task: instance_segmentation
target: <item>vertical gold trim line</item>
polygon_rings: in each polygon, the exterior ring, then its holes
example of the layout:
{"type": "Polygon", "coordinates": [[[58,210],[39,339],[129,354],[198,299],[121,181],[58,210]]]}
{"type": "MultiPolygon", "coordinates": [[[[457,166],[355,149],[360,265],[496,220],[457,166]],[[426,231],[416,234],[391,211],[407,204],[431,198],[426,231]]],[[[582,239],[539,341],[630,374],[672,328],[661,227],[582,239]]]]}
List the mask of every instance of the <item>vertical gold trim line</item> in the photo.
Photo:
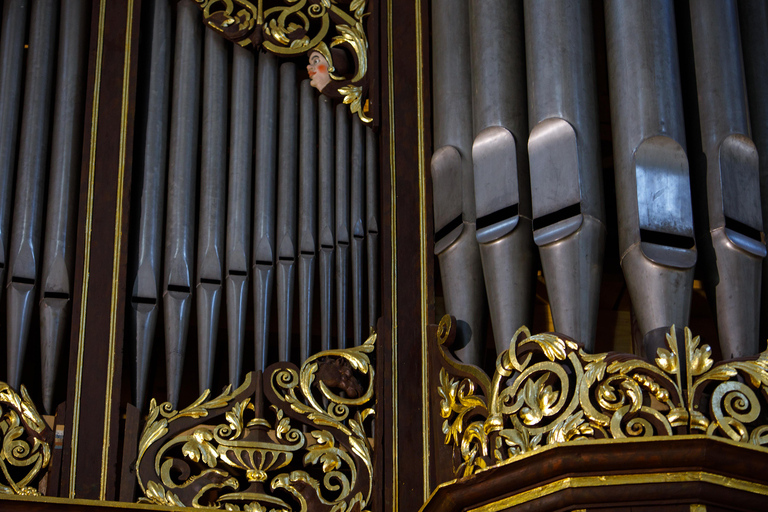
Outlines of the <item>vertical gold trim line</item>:
{"type": "Polygon", "coordinates": [[[429,479],[430,471],[430,444],[429,399],[428,386],[429,380],[428,339],[427,335],[428,315],[427,263],[426,212],[426,180],[424,160],[425,156],[424,131],[424,109],[423,96],[424,92],[423,75],[423,61],[421,0],[415,0],[415,6],[417,77],[417,132],[419,199],[420,269],[421,307],[421,347],[422,369],[421,383],[422,395],[423,479],[423,498],[424,502],[428,501],[431,492],[429,479]]]}
{"type": "Polygon", "coordinates": [[[398,423],[398,378],[397,367],[398,363],[397,348],[397,223],[396,197],[397,195],[396,184],[395,139],[394,112],[394,89],[393,76],[394,70],[393,59],[392,0],[387,0],[387,68],[389,115],[389,148],[390,170],[390,210],[391,232],[391,277],[392,325],[391,329],[392,337],[392,399],[393,403],[392,412],[393,461],[392,468],[393,475],[392,488],[392,511],[397,512],[399,509],[399,485],[398,454],[399,450],[398,423]]]}
{"type": "Polygon", "coordinates": [[[104,430],[100,479],[100,499],[105,501],[107,484],[111,426],[111,412],[113,397],[113,385],[115,366],[115,349],[117,330],[117,307],[119,292],[119,281],[122,235],[123,200],[126,151],[128,105],[129,100],[132,28],[133,22],[134,0],[128,0],[126,16],[125,57],[124,59],[121,108],[118,171],[116,201],[115,222],[115,231],[113,253],[112,291],[111,294],[109,342],[105,400],[104,430]]]}
{"type": "Polygon", "coordinates": [[[89,285],[89,275],[94,192],[96,143],[98,132],[98,126],[100,91],[102,66],[106,0],[100,0],[93,96],[89,153],[88,187],[87,194],[84,247],[83,281],[81,295],[80,325],[78,335],[78,345],[73,412],[70,470],[69,499],[75,499],[76,466],[78,447],[79,424],[84,350],[87,304],[89,285]]]}

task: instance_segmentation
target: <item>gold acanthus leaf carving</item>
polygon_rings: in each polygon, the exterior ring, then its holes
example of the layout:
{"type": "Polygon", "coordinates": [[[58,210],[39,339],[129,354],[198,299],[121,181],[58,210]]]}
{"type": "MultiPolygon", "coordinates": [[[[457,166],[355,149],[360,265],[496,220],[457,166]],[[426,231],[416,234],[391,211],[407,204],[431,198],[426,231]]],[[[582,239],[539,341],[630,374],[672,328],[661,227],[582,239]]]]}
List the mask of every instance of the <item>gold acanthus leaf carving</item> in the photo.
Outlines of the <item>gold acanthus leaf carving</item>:
{"type": "Polygon", "coordinates": [[[441,366],[437,389],[446,445],[452,446],[460,462],[453,470],[461,477],[547,445],[594,439],[609,439],[700,434],[726,438],[751,445],[768,445],[768,422],[764,419],[768,404],[768,350],[752,360],[726,361],[714,364],[709,347],[685,327],[681,341],[674,326],[666,336],[667,346],[659,349],[653,364],[631,355],[614,353],[588,354],[574,341],[553,333],[533,335],[524,326],[515,333],[508,349],[498,357],[494,374],[491,379],[478,368],[458,362],[446,349],[452,336],[453,321],[448,315],[441,320],[437,333],[441,366]]]}
{"type": "Polygon", "coordinates": [[[22,495],[40,495],[37,485],[47,469],[51,459],[51,449],[50,445],[53,440],[53,433],[37,410],[24,386],[20,387],[20,394],[15,392],[8,384],[0,382],[0,436],[2,440],[0,451],[0,493],[22,495]]]}
{"type": "Polygon", "coordinates": [[[139,483],[144,495],[139,501],[170,506],[189,506],[230,510],[269,511],[323,511],[364,510],[371,498],[373,475],[373,451],[369,440],[374,404],[374,371],[369,358],[375,347],[376,333],[362,345],[348,349],[327,351],[312,356],[299,368],[287,363],[274,364],[263,375],[259,371],[247,375],[245,383],[234,391],[229,386],[220,396],[210,399],[208,391],[187,408],[177,411],[167,403],[159,405],[152,401],[148,420],[139,443],[139,456],[136,463],[139,483]]]}

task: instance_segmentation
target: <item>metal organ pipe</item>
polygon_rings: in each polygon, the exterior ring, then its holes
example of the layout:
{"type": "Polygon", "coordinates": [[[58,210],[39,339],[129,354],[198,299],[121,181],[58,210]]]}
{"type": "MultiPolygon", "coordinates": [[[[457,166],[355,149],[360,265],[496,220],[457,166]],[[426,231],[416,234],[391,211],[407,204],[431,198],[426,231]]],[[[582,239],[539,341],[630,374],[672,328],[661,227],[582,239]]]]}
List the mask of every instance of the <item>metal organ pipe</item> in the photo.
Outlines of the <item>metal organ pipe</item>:
{"type": "Polygon", "coordinates": [[[479,247],[476,239],[474,179],[471,157],[472,139],[472,112],[471,77],[465,64],[470,61],[470,51],[467,3],[463,0],[435,0],[432,4],[432,47],[436,49],[433,53],[434,146],[436,148],[431,161],[434,207],[435,253],[438,257],[444,292],[446,310],[458,319],[457,337],[454,345],[460,358],[466,363],[479,364],[482,358],[484,337],[482,324],[484,297],[483,278],[479,247]]]}
{"type": "Polygon", "coordinates": [[[497,353],[504,352],[518,327],[531,324],[534,277],[534,247],[531,232],[531,198],[527,155],[524,142],[527,135],[525,60],[522,2],[505,0],[475,0],[470,3],[471,52],[473,89],[472,104],[475,135],[471,154],[474,167],[474,191],[477,216],[477,234],[497,353]]]}
{"type": "Polygon", "coordinates": [[[233,44],[231,112],[227,214],[226,257],[227,274],[226,278],[229,382],[235,387],[241,383],[242,359],[245,337],[249,275],[251,221],[252,149],[253,134],[255,58],[253,52],[233,44]]]}
{"type": "Polygon", "coordinates": [[[378,196],[378,164],[377,139],[373,129],[369,127],[365,131],[366,147],[365,151],[366,161],[366,185],[366,243],[368,262],[367,266],[368,272],[368,322],[369,332],[375,329],[380,310],[379,299],[380,290],[378,269],[379,265],[379,226],[378,207],[379,203],[378,196]]]}
{"type": "Polygon", "coordinates": [[[335,188],[334,159],[335,135],[334,117],[331,98],[321,95],[318,100],[318,238],[320,246],[319,261],[319,281],[321,320],[321,346],[323,350],[331,350],[332,328],[334,270],[335,254],[335,188]]]}
{"type": "Polygon", "coordinates": [[[63,2],[60,20],[58,52],[57,80],[55,98],[47,212],[45,226],[43,265],[41,274],[42,296],[40,303],[41,353],[42,367],[43,403],[47,412],[53,412],[53,394],[62,344],[67,332],[72,292],[70,287],[73,277],[75,227],[78,183],[80,174],[82,131],[76,127],[82,126],[86,62],[87,20],[87,2],[83,0],[63,2]]]}
{"type": "Polygon", "coordinates": [[[46,175],[45,170],[49,148],[49,132],[55,61],[55,40],[58,5],[57,0],[39,0],[32,3],[29,42],[29,52],[26,70],[15,201],[10,245],[7,308],[7,372],[8,385],[17,390],[21,382],[21,373],[30,327],[40,264],[45,182],[46,175]]]}
{"type": "Polygon", "coordinates": [[[261,53],[259,57],[257,76],[257,105],[255,137],[254,143],[256,159],[255,166],[253,260],[255,352],[256,370],[266,370],[269,321],[274,280],[275,238],[276,157],[277,149],[277,91],[278,79],[277,58],[271,53],[261,53]]]}
{"type": "Polygon", "coordinates": [[[199,19],[199,8],[190,0],[181,0],[177,6],[177,21],[170,137],[164,273],[164,288],[163,292],[168,393],[168,401],[176,406],[179,396],[192,299],[192,275],[194,264],[195,189],[196,185],[199,101],[202,33],[203,27],[199,19]]]}
{"type": "Polygon", "coordinates": [[[347,348],[347,335],[346,331],[347,319],[350,231],[349,227],[350,215],[349,173],[350,163],[349,153],[350,145],[350,121],[347,106],[340,104],[336,106],[335,185],[335,223],[336,287],[337,337],[337,348],[347,348]]]}
{"type": "Polygon", "coordinates": [[[224,39],[211,29],[205,29],[204,43],[202,148],[201,157],[200,196],[197,259],[196,296],[198,332],[198,384],[200,394],[211,387],[214,375],[214,361],[221,302],[224,260],[224,239],[226,216],[226,160],[227,124],[228,54],[224,39]]]}
{"type": "Polygon", "coordinates": [[[315,271],[317,247],[316,241],[317,225],[317,137],[317,99],[309,80],[305,79],[300,84],[299,127],[299,169],[298,212],[299,275],[298,279],[299,301],[300,360],[303,361],[309,358],[311,347],[315,271]]]}
{"type": "Polygon", "coordinates": [[[525,0],[525,16],[530,135],[528,146],[531,169],[531,190],[533,201],[533,236],[539,248],[555,330],[579,340],[592,350],[595,340],[605,238],[605,218],[599,144],[591,4],[587,1],[546,1],[525,0]]]}
{"type": "Polygon", "coordinates": [[[364,262],[365,228],[364,224],[365,218],[365,152],[364,127],[360,118],[355,115],[352,120],[350,171],[350,200],[351,258],[352,281],[351,285],[352,297],[352,314],[353,320],[352,341],[354,345],[360,345],[363,341],[363,307],[364,275],[363,270],[364,262]]]}

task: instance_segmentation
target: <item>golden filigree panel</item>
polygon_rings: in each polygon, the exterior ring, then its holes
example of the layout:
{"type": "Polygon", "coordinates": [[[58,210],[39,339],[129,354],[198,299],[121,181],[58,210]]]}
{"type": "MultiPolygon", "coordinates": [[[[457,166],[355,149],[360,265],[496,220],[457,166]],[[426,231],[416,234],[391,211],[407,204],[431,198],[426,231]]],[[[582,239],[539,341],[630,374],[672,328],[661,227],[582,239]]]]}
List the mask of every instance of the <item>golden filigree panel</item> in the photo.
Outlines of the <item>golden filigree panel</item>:
{"type": "Polygon", "coordinates": [[[365,123],[372,120],[365,112],[368,78],[368,41],[364,27],[364,21],[367,14],[367,0],[194,0],[202,10],[206,24],[218,31],[226,38],[242,46],[252,45],[278,55],[285,56],[307,55],[312,51],[319,51],[328,62],[331,84],[321,90],[325,95],[341,98],[365,123]],[[341,51],[334,60],[334,49],[341,51]],[[343,63],[347,69],[345,73],[340,72],[343,63]]]}
{"type": "Polygon", "coordinates": [[[482,468],[502,462],[546,445],[600,439],[704,434],[756,446],[768,445],[768,350],[753,359],[726,361],[714,364],[710,348],[685,327],[683,339],[679,340],[674,326],[666,336],[667,348],[660,348],[653,364],[631,355],[614,353],[588,354],[577,343],[555,334],[532,335],[524,326],[516,332],[508,348],[498,358],[492,379],[478,368],[460,363],[446,349],[454,336],[452,318],[447,316],[439,323],[438,334],[442,366],[437,387],[445,444],[453,446],[457,476],[467,476],[482,468]]]}
{"type": "Polygon", "coordinates": [[[22,495],[40,495],[38,487],[50,463],[53,434],[32,402],[24,386],[21,386],[21,394],[16,393],[8,384],[0,382],[0,434],[2,446],[0,453],[0,493],[22,495]]]}
{"type": "Polygon", "coordinates": [[[374,371],[368,356],[375,350],[375,332],[363,345],[349,349],[322,352],[311,357],[299,369],[288,363],[272,365],[262,376],[259,371],[248,374],[245,383],[233,392],[230,386],[219,396],[209,401],[207,392],[187,408],[177,411],[168,404],[151,403],[149,418],[140,440],[136,465],[139,484],[145,495],[139,501],[172,506],[210,507],[234,511],[364,511],[371,501],[373,474],[373,451],[369,438],[374,410],[374,371]]]}

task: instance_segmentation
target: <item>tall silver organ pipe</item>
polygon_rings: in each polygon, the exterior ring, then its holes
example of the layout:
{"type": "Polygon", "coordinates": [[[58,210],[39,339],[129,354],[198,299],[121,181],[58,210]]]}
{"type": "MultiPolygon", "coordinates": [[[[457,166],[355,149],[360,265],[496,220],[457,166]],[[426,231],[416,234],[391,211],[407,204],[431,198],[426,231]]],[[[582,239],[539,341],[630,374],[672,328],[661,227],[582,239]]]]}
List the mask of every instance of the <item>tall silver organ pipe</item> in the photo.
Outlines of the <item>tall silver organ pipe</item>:
{"type": "Polygon", "coordinates": [[[29,50],[26,71],[16,189],[9,258],[7,310],[7,382],[13,389],[18,389],[31,322],[40,267],[46,169],[49,146],[50,107],[52,102],[56,48],[55,40],[58,5],[57,0],[39,0],[32,3],[29,42],[29,50]]]}
{"type": "Polygon", "coordinates": [[[299,159],[298,224],[299,274],[298,278],[299,310],[300,360],[304,361],[309,357],[311,348],[315,273],[317,245],[317,179],[317,99],[309,79],[305,79],[300,84],[299,127],[299,159]]]}
{"type": "Polygon", "coordinates": [[[646,352],[655,353],[653,347],[663,342],[663,329],[671,325],[687,325],[691,299],[694,267],[697,255],[694,241],[690,186],[685,141],[673,2],[669,0],[630,2],[607,0],[605,5],[610,94],[618,211],[620,260],[646,352]]]}
{"type": "Polygon", "coordinates": [[[703,247],[702,258],[707,270],[708,291],[716,306],[716,318],[722,355],[726,359],[756,354],[758,350],[760,287],[762,263],[766,250],[762,235],[763,230],[759,183],[758,152],[750,137],[749,117],[742,59],[737,6],[735,0],[697,0],[690,3],[690,11],[702,144],[706,159],[706,173],[696,173],[697,178],[706,178],[706,200],[708,216],[697,220],[699,246],[703,247]]]}
{"type": "Polygon", "coordinates": [[[350,233],[349,224],[350,219],[349,200],[349,178],[350,160],[349,156],[350,144],[350,118],[348,110],[345,105],[341,104],[336,106],[335,171],[335,228],[336,242],[335,249],[336,261],[335,274],[336,280],[337,348],[347,348],[347,319],[350,233]]]}
{"type": "Polygon", "coordinates": [[[555,330],[579,340],[592,350],[595,340],[605,238],[605,220],[598,126],[591,3],[587,0],[571,1],[561,0],[544,2],[525,0],[526,54],[528,85],[530,136],[528,143],[531,171],[531,189],[533,204],[533,237],[539,249],[555,330]]]}
{"type": "Polygon", "coordinates": [[[222,296],[222,287],[224,267],[224,238],[226,218],[226,165],[228,73],[228,54],[224,39],[211,29],[206,29],[204,39],[203,96],[202,142],[196,280],[196,295],[198,334],[198,384],[200,393],[212,387],[214,373],[214,361],[222,296]]]}
{"type": "Polygon", "coordinates": [[[359,345],[364,341],[363,324],[364,262],[365,228],[364,224],[365,216],[365,153],[364,126],[359,117],[353,116],[352,121],[350,171],[350,223],[351,237],[350,241],[352,278],[351,283],[353,328],[352,333],[352,341],[354,345],[359,345]]]}
{"type": "Polygon", "coordinates": [[[51,165],[49,177],[47,210],[45,227],[43,263],[41,276],[42,296],[40,303],[41,353],[42,369],[43,401],[45,410],[53,413],[53,394],[62,343],[67,333],[72,293],[71,286],[73,277],[76,210],[82,146],[82,125],[86,60],[86,44],[88,32],[86,25],[88,3],[84,0],[78,0],[63,3],[59,23],[58,61],[51,150],[51,165]]]}
{"type": "Polygon", "coordinates": [[[150,6],[152,13],[151,53],[149,65],[148,95],[145,108],[146,112],[145,141],[140,164],[143,175],[141,196],[136,275],[133,283],[131,305],[133,342],[135,346],[135,359],[134,400],[138,409],[143,411],[150,359],[160,307],[161,287],[161,249],[163,237],[163,213],[164,209],[167,153],[168,114],[170,101],[171,33],[167,28],[171,22],[170,4],[163,0],[155,0],[150,6]]]}
{"type": "Polygon", "coordinates": [[[368,323],[369,331],[376,329],[376,325],[379,315],[379,293],[380,289],[378,267],[379,269],[379,222],[378,207],[379,203],[378,196],[378,163],[377,140],[376,135],[372,128],[367,128],[365,136],[366,140],[366,147],[365,151],[366,159],[366,241],[368,264],[368,323]]]}
{"type": "Polygon", "coordinates": [[[472,138],[472,112],[471,79],[467,64],[470,60],[470,49],[468,21],[468,4],[463,0],[435,0],[432,4],[432,47],[436,49],[432,54],[433,72],[434,152],[431,162],[433,185],[435,244],[435,253],[438,257],[446,310],[458,319],[458,331],[454,346],[459,357],[466,363],[480,364],[483,353],[484,339],[482,321],[485,300],[481,261],[475,223],[476,218],[473,171],[471,158],[472,138]]]}
{"type": "Polygon", "coordinates": [[[530,183],[525,142],[527,134],[525,63],[522,2],[505,0],[475,0],[470,3],[471,68],[473,84],[472,109],[474,121],[474,139],[471,156],[474,167],[474,189],[477,217],[477,239],[479,246],[496,348],[499,354],[506,349],[516,330],[523,325],[531,325],[533,305],[534,251],[531,222],[532,217],[530,183]]]}
{"type": "MultiPolygon", "coordinates": [[[[768,36],[768,4],[762,0],[739,0],[738,5],[740,28],[750,118],[752,139],[756,146],[759,159],[759,169],[763,230],[768,223],[768,36]]],[[[768,335],[768,263],[768,259],[763,259],[761,315],[762,323],[759,338],[764,340],[768,335]]]]}
{"type": "Polygon", "coordinates": [[[323,350],[331,349],[332,329],[335,250],[335,199],[334,195],[335,185],[335,161],[334,157],[335,137],[334,115],[331,98],[321,95],[318,100],[318,219],[319,261],[319,280],[321,328],[321,345],[323,350]]]}
{"type": "Polygon", "coordinates": [[[298,163],[297,153],[298,111],[298,103],[296,81],[296,65],[291,62],[285,62],[280,67],[278,164],[277,203],[277,274],[278,348],[280,361],[290,361],[291,329],[293,314],[297,241],[297,227],[298,163]]]}
{"type": "Polygon", "coordinates": [[[233,44],[231,112],[227,214],[226,257],[227,274],[226,279],[229,382],[235,387],[241,383],[242,359],[245,337],[249,275],[251,223],[252,153],[253,129],[255,59],[252,51],[233,44]]]}
{"type": "Polygon", "coordinates": [[[195,192],[196,188],[201,50],[203,26],[199,18],[199,8],[190,0],[181,0],[177,5],[177,20],[170,139],[165,244],[163,301],[164,309],[168,401],[175,406],[179,396],[190,315],[192,304],[192,284],[194,261],[195,192]]]}
{"type": "Polygon", "coordinates": [[[269,321],[274,281],[275,239],[276,153],[277,149],[277,95],[278,75],[277,58],[271,53],[260,53],[259,58],[257,76],[257,105],[255,137],[255,167],[254,206],[253,267],[255,350],[256,370],[266,369],[269,321]]]}
{"type": "Polygon", "coordinates": [[[4,285],[5,270],[7,263],[7,244],[9,239],[14,170],[15,170],[19,112],[21,103],[22,72],[26,31],[26,21],[29,3],[22,0],[4,1],[0,37],[0,298],[4,285]]]}

